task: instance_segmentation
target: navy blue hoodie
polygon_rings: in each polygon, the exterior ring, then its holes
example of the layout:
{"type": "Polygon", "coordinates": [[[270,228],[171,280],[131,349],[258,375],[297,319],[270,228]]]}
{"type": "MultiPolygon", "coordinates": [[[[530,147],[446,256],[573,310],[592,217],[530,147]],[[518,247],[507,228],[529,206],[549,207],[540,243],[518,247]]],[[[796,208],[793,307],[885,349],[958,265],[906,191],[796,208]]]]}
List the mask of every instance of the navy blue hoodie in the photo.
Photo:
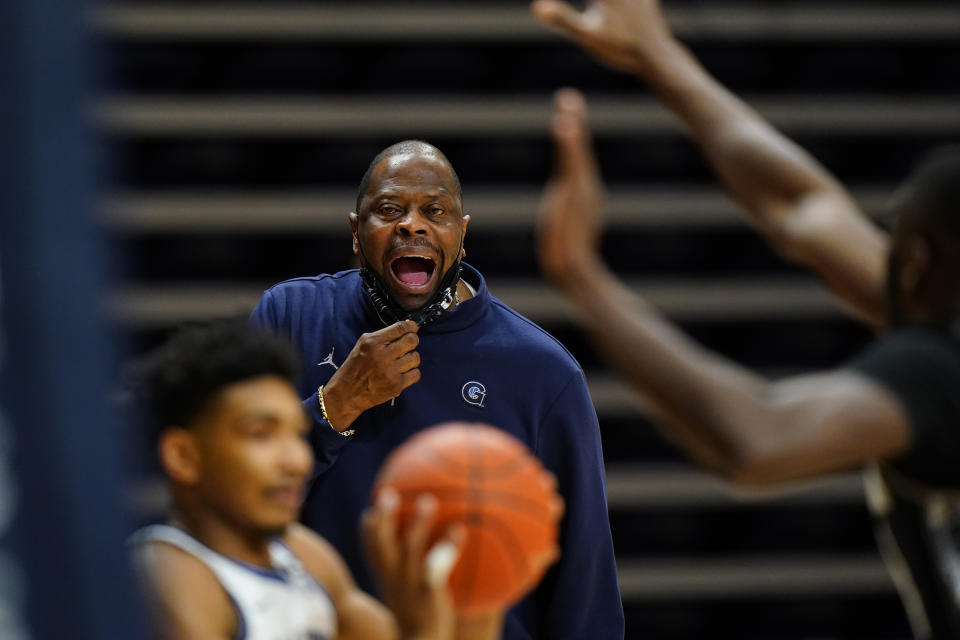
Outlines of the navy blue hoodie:
{"type": "Polygon", "coordinates": [[[537,589],[506,614],[503,639],[524,640],[528,638],[618,640],[624,637],[624,623],[607,510],[603,463],[598,422],[581,368],[561,343],[490,295],[482,276],[466,264],[462,276],[477,291],[475,296],[443,314],[442,318],[420,330],[421,380],[405,390],[396,400],[369,409],[354,422],[355,436],[343,437],[322,420],[316,395],[317,388],[328,381],[362,334],[383,328],[371,307],[357,270],[288,280],[266,290],[250,321],[291,339],[305,357],[305,372],[301,388],[304,405],[315,423],[311,436],[317,459],[316,476],[304,504],[303,522],[327,539],[340,552],[363,590],[377,592],[362,550],[359,532],[360,513],[369,504],[372,482],[385,457],[412,434],[428,426],[447,421],[483,422],[499,427],[523,441],[555,476],[566,508],[561,525],[561,559],[550,569],[537,589]]]}

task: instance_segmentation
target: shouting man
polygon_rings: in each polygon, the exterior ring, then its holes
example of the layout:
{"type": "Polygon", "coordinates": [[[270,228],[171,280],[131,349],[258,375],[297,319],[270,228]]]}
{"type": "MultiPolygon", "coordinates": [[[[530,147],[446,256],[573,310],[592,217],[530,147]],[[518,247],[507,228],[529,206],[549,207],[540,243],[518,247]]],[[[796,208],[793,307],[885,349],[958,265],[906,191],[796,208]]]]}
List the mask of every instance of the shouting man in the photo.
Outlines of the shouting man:
{"type": "Polygon", "coordinates": [[[491,295],[480,272],[462,262],[469,215],[463,213],[460,181],[446,157],[435,147],[421,141],[405,141],[387,148],[373,159],[361,182],[355,211],[349,215],[354,253],[360,258],[361,269],[288,280],[266,291],[251,320],[293,340],[308,363],[300,391],[313,424],[310,436],[317,459],[317,472],[305,504],[303,522],[334,543],[364,588],[373,588],[357,537],[356,523],[369,498],[373,478],[383,459],[414,432],[437,423],[454,420],[494,424],[522,440],[554,475],[567,508],[561,526],[561,556],[537,589],[506,614],[503,637],[508,640],[536,638],[623,638],[623,618],[606,504],[604,472],[597,419],[580,366],[556,340],[491,295]]]}

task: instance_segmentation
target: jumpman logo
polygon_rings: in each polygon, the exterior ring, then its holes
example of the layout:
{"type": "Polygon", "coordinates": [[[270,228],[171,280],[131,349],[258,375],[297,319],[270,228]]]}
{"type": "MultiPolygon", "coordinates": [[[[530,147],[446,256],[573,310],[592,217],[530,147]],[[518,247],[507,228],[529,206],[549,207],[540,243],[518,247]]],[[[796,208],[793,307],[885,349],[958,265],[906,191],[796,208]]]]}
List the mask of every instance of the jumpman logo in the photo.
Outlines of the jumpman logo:
{"type": "Polygon", "coordinates": [[[335,370],[339,369],[338,365],[333,361],[335,347],[332,347],[330,352],[325,359],[317,363],[317,366],[328,365],[332,366],[335,370]]]}

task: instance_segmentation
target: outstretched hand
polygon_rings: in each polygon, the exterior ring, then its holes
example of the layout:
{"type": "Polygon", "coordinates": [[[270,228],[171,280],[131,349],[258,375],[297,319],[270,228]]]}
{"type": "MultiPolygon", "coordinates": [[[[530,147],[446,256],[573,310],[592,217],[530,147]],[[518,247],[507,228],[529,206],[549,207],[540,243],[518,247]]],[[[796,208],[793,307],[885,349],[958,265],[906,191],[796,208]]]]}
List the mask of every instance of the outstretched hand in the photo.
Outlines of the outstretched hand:
{"type": "Polygon", "coordinates": [[[573,286],[577,273],[599,261],[599,245],[603,224],[602,214],[604,190],[593,151],[587,124],[585,99],[581,93],[573,89],[561,89],[555,95],[551,131],[555,147],[555,172],[546,186],[540,203],[537,230],[539,262],[544,273],[562,288],[573,286]]]}
{"type": "Polygon", "coordinates": [[[530,9],[537,20],[565,35],[603,62],[622,71],[637,72],[642,70],[646,47],[672,37],[658,0],[590,0],[585,10],[580,11],[562,0],[534,0],[530,9]]]}
{"type": "Polygon", "coordinates": [[[428,493],[418,496],[411,521],[403,536],[398,535],[398,520],[399,496],[392,487],[384,487],[377,496],[376,503],[363,513],[363,534],[367,555],[379,578],[385,600],[395,615],[405,640],[450,640],[454,637],[456,620],[451,598],[447,585],[449,577],[459,556],[464,537],[462,528],[454,527],[428,549],[428,538],[436,509],[436,499],[428,493]]]}

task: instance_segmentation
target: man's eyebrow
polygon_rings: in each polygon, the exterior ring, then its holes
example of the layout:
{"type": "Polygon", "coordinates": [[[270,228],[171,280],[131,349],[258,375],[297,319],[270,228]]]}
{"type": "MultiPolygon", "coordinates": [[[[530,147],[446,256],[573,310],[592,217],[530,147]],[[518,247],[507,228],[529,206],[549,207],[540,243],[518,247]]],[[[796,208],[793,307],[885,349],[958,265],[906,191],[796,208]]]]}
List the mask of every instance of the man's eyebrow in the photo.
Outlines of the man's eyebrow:
{"type": "MultiPolygon", "coordinates": [[[[375,193],[370,196],[370,200],[373,201],[395,197],[402,197],[407,189],[401,187],[388,189],[375,193]]],[[[456,199],[455,192],[443,187],[439,187],[428,191],[423,195],[428,198],[451,198],[456,199]]]]}
{"type": "Polygon", "coordinates": [[[266,410],[251,410],[241,415],[238,419],[238,423],[271,422],[277,422],[281,419],[277,412],[266,410]]]}

